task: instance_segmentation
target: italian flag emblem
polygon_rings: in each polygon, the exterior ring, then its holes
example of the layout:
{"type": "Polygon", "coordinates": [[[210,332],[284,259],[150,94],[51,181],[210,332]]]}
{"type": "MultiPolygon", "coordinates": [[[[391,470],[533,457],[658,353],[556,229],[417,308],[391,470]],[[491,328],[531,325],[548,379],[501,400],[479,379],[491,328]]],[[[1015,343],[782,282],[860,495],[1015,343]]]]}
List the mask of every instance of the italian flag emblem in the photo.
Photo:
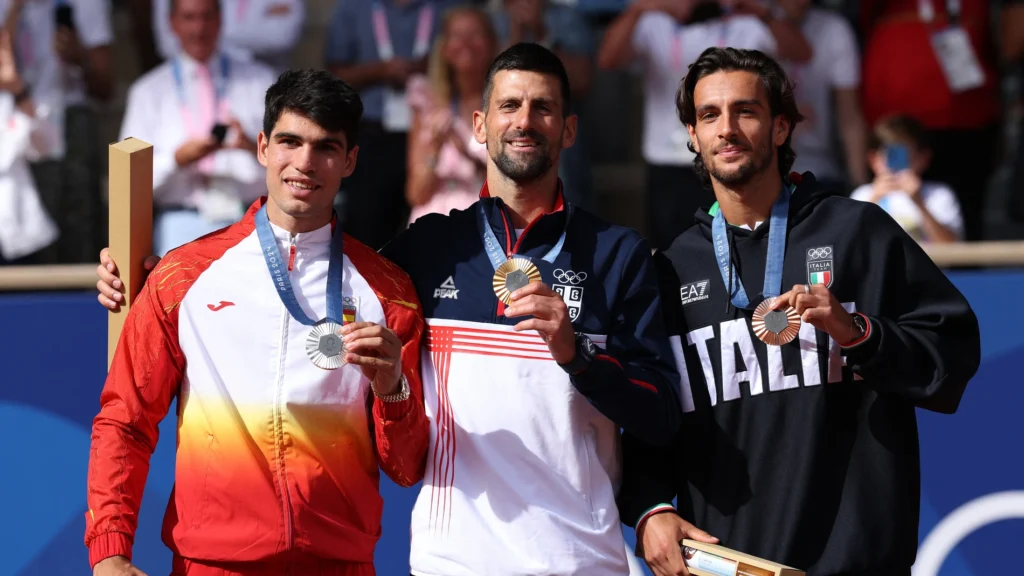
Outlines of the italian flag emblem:
{"type": "Polygon", "coordinates": [[[810,273],[809,279],[811,284],[822,284],[829,285],[831,278],[831,271],[824,271],[822,272],[814,272],[810,273]]]}

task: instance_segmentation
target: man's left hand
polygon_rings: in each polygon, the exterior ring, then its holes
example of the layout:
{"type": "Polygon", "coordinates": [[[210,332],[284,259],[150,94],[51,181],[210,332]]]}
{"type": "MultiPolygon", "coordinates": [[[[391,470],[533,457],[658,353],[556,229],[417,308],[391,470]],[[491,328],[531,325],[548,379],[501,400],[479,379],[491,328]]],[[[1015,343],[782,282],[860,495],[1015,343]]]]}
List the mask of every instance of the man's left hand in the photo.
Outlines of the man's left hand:
{"type": "Polygon", "coordinates": [[[78,34],[73,30],[62,27],[56,30],[54,41],[54,49],[62,62],[69,65],[84,67],[86,63],[86,51],[79,38],[78,34]]]}
{"type": "Polygon", "coordinates": [[[342,329],[343,340],[347,349],[346,362],[359,366],[363,373],[370,381],[375,393],[382,396],[392,395],[398,391],[401,375],[401,359],[402,343],[396,334],[388,328],[369,322],[346,323],[342,329]]]}
{"type": "Polygon", "coordinates": [[[512,303],[505,311],[505,316],[509,318],[532,315],[533,318],[517,323],[514,327],[516,331],[536,330],[547,344],[554,360],[560,364],[566,364],[575,358],[575,336],[567,306],[562,297],[543,282],[532,282],[526,286],[512,293],[511,297],[512,303]]]}
{"type": "Polygon", "coordinates": [[[860,336],[860,332],[854,325],[852,315],[846,311],[830,291],[823,284],[806,285],[800,284],[778,297],[773,309],[778,310],[792,305],[803,321],[827,333],[840,345],[845,345],[855,340],[860,336]]]}

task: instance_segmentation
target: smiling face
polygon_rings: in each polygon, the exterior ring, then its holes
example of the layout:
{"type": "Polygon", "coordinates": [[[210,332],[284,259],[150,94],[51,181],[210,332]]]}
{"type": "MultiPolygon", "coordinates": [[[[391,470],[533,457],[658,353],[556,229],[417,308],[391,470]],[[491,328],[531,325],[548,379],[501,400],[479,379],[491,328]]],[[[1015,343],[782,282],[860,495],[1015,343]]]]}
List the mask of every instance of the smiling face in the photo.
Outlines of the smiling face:
{"type": "Polygon", "coordinates": [[[692,142],[713,180],[730,187],[741,186],[765,171],[777,169],[777,148],[784,144],[789,132],[789,124],[783,116],[772,117],[766,88],[755,74],[743,71],[725,71],[714,73],[700,79],[694,87],[695,124],[687,127],[692,142]]]}
{"type": "Polygon", "coordinates": [[[173,10],[170,19],[172,29],[177,37],[183,51],[190,57],[199,62],[206,62],[216,52],[221,26],[221,16],[217,0],[175,0],[173,10]]]}
{"type": "Polygon", "coordinates": [[[277,213],[279,226],[290,228],[289,223],[298,224],[299,229],[292,229],[293,232],[307,231],[326,224],[332,217],[334,199],[343,179],[351,174],[355,167],[359,147],[348,148],[344,132],[331,133],[307,117],[286,109],[282,112],[269,136],[261,132],[258,138],[258,159],[267,169],[266,181],[269,197],[271,216],[277,213]]]}
{"type": "Polygon", "coordinates": [[[576,132],[576,116],[564,116],[560,82],[555,76],[520,70],[501,70],[494,75],[492,89],[484,111],[474,113],[474,128],[477,141],[486,144],[491,161],[506,178],[519,183],[527,183],[540,179],[556,167],[561,149],[572,145],[576,132]]]}
{"type": "Polygon", "coordinates": [[[474,11],[468,11],[454,13],[446,25],[442,54],[445,64],[456,73],[484,75],[494,55],[495,47],[495,42],[487,27],[487,23],[481,20],[481,15],[474,11]]]}

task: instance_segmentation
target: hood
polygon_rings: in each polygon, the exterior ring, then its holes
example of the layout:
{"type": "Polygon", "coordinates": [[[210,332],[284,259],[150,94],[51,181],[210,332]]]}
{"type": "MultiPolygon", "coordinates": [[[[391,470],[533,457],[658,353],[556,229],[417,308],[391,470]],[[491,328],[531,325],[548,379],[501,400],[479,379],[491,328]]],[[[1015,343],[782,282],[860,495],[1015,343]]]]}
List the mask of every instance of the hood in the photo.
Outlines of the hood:
{"type": "MultiPolygon", "coordinates": [[[[816,205],[826,198],[833,196],[842,196],[841,190],[823,187],[810,171],[802,174],[793,172],[787,180],[795,186],[790,202],[788,224],[790,228],[807,217],[816,205]]],[[[703,236],[708,242],[712,242],[712,228],[713,216],[704,210],[698,210],[695,216],[696,224],[703,236]]],[[[752,231],[745,228],[728,226],[729,233],[740,238],[750,237],[755,238],[767,235],[769,226],[763,225],[752,231]]]]}

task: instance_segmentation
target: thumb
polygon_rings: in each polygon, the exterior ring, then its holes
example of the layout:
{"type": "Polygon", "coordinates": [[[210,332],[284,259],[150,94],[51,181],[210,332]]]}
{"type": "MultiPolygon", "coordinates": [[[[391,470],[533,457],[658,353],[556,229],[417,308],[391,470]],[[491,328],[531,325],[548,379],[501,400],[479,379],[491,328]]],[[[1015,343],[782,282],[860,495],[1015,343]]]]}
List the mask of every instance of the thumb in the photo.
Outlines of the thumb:
{"type": "Polygon", "coordinates": [[[687,538],[701,542],[709,543],[713,544],[718,543],[719,539],[711,535],[705,531],[696,527],[692,526],[686,531],[687,538]]]}

